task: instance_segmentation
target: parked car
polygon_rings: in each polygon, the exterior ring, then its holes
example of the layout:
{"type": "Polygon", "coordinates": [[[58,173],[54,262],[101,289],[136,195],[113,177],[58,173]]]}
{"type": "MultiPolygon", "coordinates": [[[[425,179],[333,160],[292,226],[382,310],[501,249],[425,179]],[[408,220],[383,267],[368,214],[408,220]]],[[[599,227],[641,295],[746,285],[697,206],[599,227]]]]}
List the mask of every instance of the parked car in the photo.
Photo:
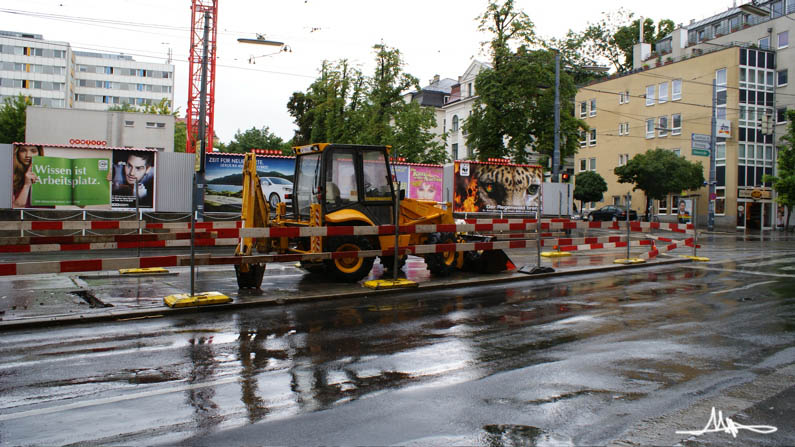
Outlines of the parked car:
{"type": "MultiPolygon", "coordinates": [[[[593,211],[588,214],[588,221],[623,221],[627,219],[626,206],[616,205],[608,205],[593,211]]],[[[630,210],[630,220],[638,220],[637,212],[634,210],[630,210]]]]}
{"type": "Polygon", "coordinates": [[[293,183],[286,179],[278,177],[262,177],[260,178],[263,195],[274,210],[279,202],[285,202],[290,207],[293,190],[293,183]]]}

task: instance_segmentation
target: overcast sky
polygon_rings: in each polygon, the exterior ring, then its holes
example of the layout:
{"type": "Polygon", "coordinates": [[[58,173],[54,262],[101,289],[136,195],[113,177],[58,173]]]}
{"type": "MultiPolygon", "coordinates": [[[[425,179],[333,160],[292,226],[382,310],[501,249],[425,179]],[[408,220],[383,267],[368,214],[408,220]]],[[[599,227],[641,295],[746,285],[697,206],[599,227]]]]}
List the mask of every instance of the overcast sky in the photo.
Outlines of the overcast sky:
{"type": "MultiPolygon", "coordinates": [[[[215,131],[222,141],[229,142],[237,130],[266,126],[285,141],[291,138],[295,127],[285,105],[294,91],[305,91],[314,79],[323,60],[347,59],[360,65],[365,74],[371,74],[373,63],[372,45],[382,42],[403,52],[407,72],[419,78],[423,86],[436,74],[455,79],[467,68],[472,58],[488,61],[481,51],[480,43],[489,37],[479,33],[474,19],[485,10],[487,0],[406,0],[398,1],[364,0],[218,0],[218,52],[216,80],[215,131]],[[264,34],[268,39],[285,42],[292,51],[270,55],[272,48],[237,43],[239,37],[253,38],[256,33],[264,34]],[[249,63],[250,57],[257,57],[254,64],[249,63]]],[[[5,0],[0,7],[0,29],[43,34],[45,39],[70,42],[75,50],[120,52],[132,55],[136,60],[165,61],[170,48],[175,66],[175,105],[184,116],[187,102],[190,0],[5,0]]],[[[656,21],[665,17],[684,24],[721,12],[732,6],[732,0],[668,0],[663,2],[618,0],[565,0],[561,1],[515,0],[516,5],[527,13],[534,22],[538,35],[563,37],[569,29],[580,30],[599,19],[603,11],[614,11],[621,7],[656,21]]]]}

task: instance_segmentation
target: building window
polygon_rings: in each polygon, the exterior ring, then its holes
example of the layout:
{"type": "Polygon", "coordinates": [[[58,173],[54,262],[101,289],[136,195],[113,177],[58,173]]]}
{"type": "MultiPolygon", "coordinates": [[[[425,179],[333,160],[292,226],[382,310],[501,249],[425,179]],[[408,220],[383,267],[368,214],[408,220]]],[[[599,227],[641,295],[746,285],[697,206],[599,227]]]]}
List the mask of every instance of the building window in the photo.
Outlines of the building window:
{"type": "Polygon", "coordinates": [[[716,188],[715,211],[715,215],[725,215],[725,187],[723,188],[716,188]]]}
{"type": "Polygon", "coordinates": [[[596,171],[596,158],[590,158],[589,160],[590,164],[590,168],[589,166],[590,171],[596,171]]]}
{"type": "Polygon", "coordinates": [[[626,91],[625,94],[625,103],[629,103],[630,101],[630,95],[629,91],[626,91]]]}
{"type": "Polygon", "coordinates": [[[671,149],[673,150],[671,151],[677,156],[682,157],[680,148],[671,149]]]}
{"type": "Polygon", "coordinates": [[[457,132],[459,129],[459,119],[457,115],[453,115],[452,122],[452,129],[450,129],[454,132],[457,132]]]}
{"type": "Polygon", "coordinates": [[[786,86],[788,83],[788,72],[787,68],[782,70],[778,70],[777,73],[777,86],[779,87],[786,86]]]}
{"type": "Polygon", "coordinates": [[[626,123],[619,123],[619,136],[629,135],[629,122],[624,122],[626,123]]]}
{"type": "Polygon", "coordinates": [[[456,143],[452,144],[452,156],[453,160],[457,160],[458,158],[458,145],[459,144],[456,143]]]}
{"type": "Polygon", "coordinates": [[[581,118],[585,118],[587,115],[587,103],[585,102],[581,102],[580,105],[580,116],[581,118]]]}
{"type": "Polygon", "coordinates": [[[655,99],[655,85],[651,85],[646,87],[646,104],[647,106],[654,105],[655,99]]]}
{"type": "Polygon", "coordinates": [[[582,172],[587,170],[587,159],[582,158],[580,161],[579,171],[582,172]]]}
{"type": "Polygon", "coordinates": [[[680,79],[676,79],[672,81],[672,85],[671,100],[673,101],[680,100],[682,96],[682,80],[680,79]]]}
{"type": "Polygon", "coordinates": [[[654,130],[654,118],[650,118],[646,120],[646,138],[654,138],[655,133],[654,130]]]}
{"type": "Polygon", "coordinates": [[[782,49],[787,47],[788,45],[788,31],[784,31],[782,32],[777,34],[778,45],[778,49],[782,49]]]}
{"type": "Polygon", "coordinates": [[[624,104],[625,100],[625,97],[624,92],[619,92],[619,104],[624,104]]]}
{"type": "Polygon", "coordinates": [[[769,36],[768,36],[761,38],[758,40],[759,48],[765,50],[769,49],[770,47],[770,40],[769,36]]]}
{"type": "Polygon", "coordinates": [[[124,122],[124,126],[127,127],[134,127],[134,121],[129,120],[125,120],[124,122]]]}
{"type": "Polygon", "coordinates": [[[586,147],[587,145],[587,133],[586,131],[581,129],[580,131],[579,129],[579,137],[580,147],[586,147]]]}
{"type": "Polygon", "coordinates": [[[619,154],[619,159],[618,166],[622,166],[626,165],[629,159],[629,155],[627,154],[619,154]]]}
{"type": "Polygon", "coordinates": [[[786,107],[776,108],[776,123],[779,124],[783,124],[787,122],[787,115],[786,111],[787,111],[786,107]]]}
{"type": "Polygon", "coordinates": [[[154,122],[147,122],[146,124],[146,128],[156,128],[158,123],[154,122]]]}
{"type": "Polygon", "coordinates": [[[681,125],[682,127],[681,118],[681,114],[673,114],[671,118],[671,131],[672,135],[680,135],[681,133],[681,125]]]}
{"type": "Polygon", "coordinates": [[[467,86],[468,91],[468,95],[469,97],[473,96],[474,92],[473,91],[473,85],[472,83],[468,83],[467,86]]]}
{"type": "Polygon", "coordinates": [[[668,82],[659,84],[658,95],[658,103],[663,103],[667,102],[668,98],[668,82]]]}
{"type": "Polygon", "coordinates": [[[668,132],[668,117],[666,116],[663,116],[659,117],[659,137],[663,137],[667,136],[668,132]]]}
{"type": "Polygon", "coordinates": [[[590,102],[590,111],[589,116],[592,117],[596,116],[597,111],[596,104],[596,99],[591,99],[590,102]]]}
{"type": "Polygon", "coordinates": [[[449,95],[445,95],[443,98],[443,104],[447,104],[449,100],[450,96],[449,95]]]}
{"type": "Polygon", "coordinates": [[[597,143],[597,131],[595,128],[591,128],[593,129],[590,129],[590,136],[589,145],[591,146],[595,146],[597,143]]]}

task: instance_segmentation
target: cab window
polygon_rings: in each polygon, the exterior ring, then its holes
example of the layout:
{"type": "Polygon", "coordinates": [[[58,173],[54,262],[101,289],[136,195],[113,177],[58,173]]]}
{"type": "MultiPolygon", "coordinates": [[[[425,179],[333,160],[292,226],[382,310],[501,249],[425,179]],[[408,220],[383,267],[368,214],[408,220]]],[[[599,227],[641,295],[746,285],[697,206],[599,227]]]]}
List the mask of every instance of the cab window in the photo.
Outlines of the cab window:
{"type": "Polygon", "coordinates": [[[349,205],[358,201],[358,189],[356,181],[355,162],[355,153],[351,150],[335,150],[331,155],[327,163],[326,170],[326,181],[325,190],[326,204],[332,207],[339,207],[349,205]]]}
{"type": "Polygon", "coordinates": [[[298,157],[299,168],[296,171],[296,186],[295,203],[299,215],[308,218],[310,211],[310,205],[317,202],[316,190],[319,184],[320,168],[319,170],[320,154],[312,154],[298,157]]]}
{"type": "Polygon", "coordinates": [[[392,196],[390,182],[390,176],[386,167],[385,152],[381,151],[368,150],[362,152],[363,160],[363,172],[365,200],[370,201],[392,201],[392,196]]]}

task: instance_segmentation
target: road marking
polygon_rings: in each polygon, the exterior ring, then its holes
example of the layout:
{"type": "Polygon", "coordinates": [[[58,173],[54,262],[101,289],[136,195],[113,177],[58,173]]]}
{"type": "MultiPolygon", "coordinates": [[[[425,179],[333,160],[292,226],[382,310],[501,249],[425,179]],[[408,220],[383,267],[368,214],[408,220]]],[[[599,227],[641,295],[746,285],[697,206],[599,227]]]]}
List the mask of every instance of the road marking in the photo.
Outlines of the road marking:
{"type": "Polygon", "coordinates": [[[106,398],[96,399],[57,406],[0,415],[0,421],[11,420],[54,413],[95,406],[161,395],[201,388],[222,385],[240,381],[238,377],[229,377],[214,381],[180,386],[173,388],[167,388],[106,398]]]}
{"type": "Polygon", "coordinates": [[[776,283],[779,281],[763,281],[765,282],[761,282],[749,284],[745,286],[729,289],[718,291],[710,292],[713,294],[721,294],[730,292],[735,291],[747,289],[764,284],[776,283]]]}
{"type": "Polygon", "coordinates": [[[725,272],[744,274],[776,277],[795,278],[795,275],[789,274],[783,274],[769,273],[749,271],[740,270],[732,269],[726,269],[706,267],[691,266],[683,265],[682,267],[684,268],[700,270],[716,271],[725,272]]]}

